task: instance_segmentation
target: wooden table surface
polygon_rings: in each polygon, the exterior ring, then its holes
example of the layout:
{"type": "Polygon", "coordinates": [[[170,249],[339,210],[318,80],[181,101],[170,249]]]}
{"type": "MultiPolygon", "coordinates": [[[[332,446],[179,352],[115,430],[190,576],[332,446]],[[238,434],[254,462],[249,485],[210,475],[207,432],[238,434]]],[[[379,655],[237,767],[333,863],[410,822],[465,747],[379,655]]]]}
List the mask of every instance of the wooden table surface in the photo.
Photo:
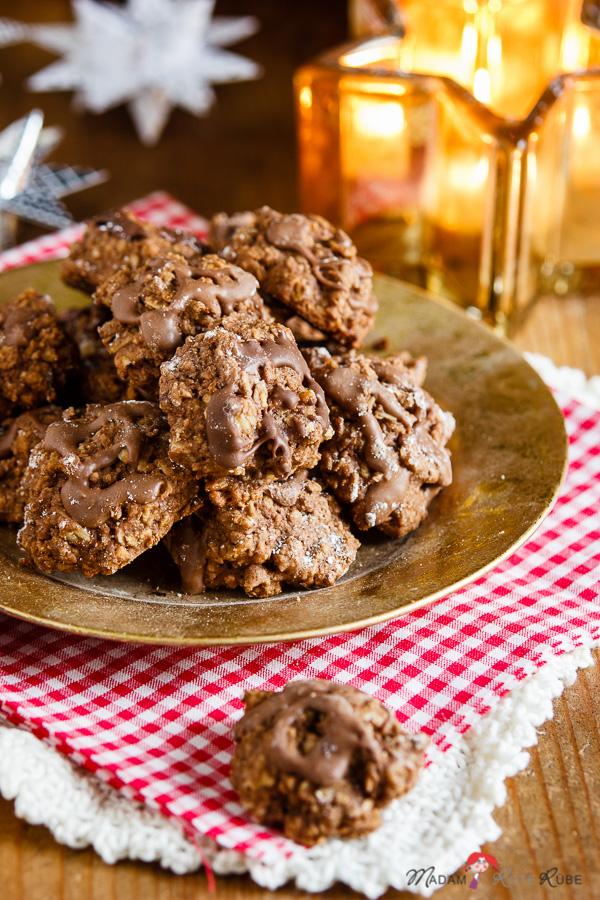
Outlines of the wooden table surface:
{"type": "MultiPolygon", "coordinates": [[[[238,48],[263,64],[266,74],[262,81],[220,88],[217,106],[209,118],[200,121],[180,112],[174,114],[161,143],[153,150],[143,149],[136,140],[125,110],[120,109],[100,117],[75,115],[66,96],[58,94],[31,96],[22,86],[26,77],[52,59],[47,53],[30,47],[7,48],[0,54],[2,125],[38,104],[45,111],[48,124],[62,124],[67,134],[55,158],[109,168],[113,177],[107,184],[70,199],[69,205],[77,219],[163,187],[205,214],[218,209],[250,208],[266,202],[288,210],[295,206],[295,162],[290,80],[293,69],[308,56],[345,39],[344,0],[306,0],[298,4],[275,4],[270,0],[219,0],[216,11],[227,14],[255,13],[263,23],[261,33],[238,48]]],[[[582,878],[580,885],[496,887],[481,882],[478,897],[527,900],[548,895],[559,898],[600,898],[600,668],[585,669],[554,705],[554,718],[540,729],[539,742],[525,771],[507,783],[507,802],[495,815],[504,835],[489,850],[515,873],[535,875],[550,868],[582,878]]],[[[0,870],[3,900],[194,900],[207,894],[203,876],[178,877],[141,864],[104,865],[91,851],[71,851],[55,844],[45,829],[28,826],[15,817],[10,804],[0,801],[0,870]]],[[[600,372],[600,301],[569,298],[540,303],[515,339],[518,347],[546,354],[560,364],[576,366],[591,374],[600,372]]],[[[66,21],[69,16],[68,0],[0,0],[0,16],[16,16],[29,21],[66,21]]],[[[244,878],[220,879],[217,895],[228,900],[272,896],[244,878]]],[[[444,900],[465,897],[465,886],[447,886],[436,895],[444,900]]],[[[310,895],[284,888],[276,895],[283,900],[310,895]]],[[[333,898],[351,897],[351,891],[336,887],[327,896],[333,898]]],[[[24,228],[22,238],[33,233],[24,228]]]]}

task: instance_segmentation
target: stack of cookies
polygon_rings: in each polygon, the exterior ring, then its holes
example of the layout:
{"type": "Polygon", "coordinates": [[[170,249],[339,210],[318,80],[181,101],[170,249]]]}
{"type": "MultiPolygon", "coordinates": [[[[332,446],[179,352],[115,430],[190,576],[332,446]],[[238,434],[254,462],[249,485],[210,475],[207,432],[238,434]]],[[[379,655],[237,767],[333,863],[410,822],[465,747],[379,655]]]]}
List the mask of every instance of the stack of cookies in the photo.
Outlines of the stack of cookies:
{"type": "Polygon", "coordinates": [[[371,271],[346,234],[317,216],[285,215],[266,207],[256,211],[213,217],[207,243],[180,232],[149,226],[123,210],[92,221],[62,267],[65,282],[92,296],[86,306],[57,313],[50,298],[29,291],[0,308],[0,408],[4,420],[0,437],[0,517],[23,524],[17,537],[26,562],[45,572],[81,571],[84,575],[111,574],[163,541],[180,571],[184,591],[238,587],[256,598],[280,593],[284,587],[321,587],[335,583],[350,568],[359,547],[358,535],[373,529],[398,539],[416,528],[427,514],[430,501],[453,477],[447,445],[455,424],[422,387],[427,362],[402,353],[384,357],[359,352],[376,313],[371,271]]]}

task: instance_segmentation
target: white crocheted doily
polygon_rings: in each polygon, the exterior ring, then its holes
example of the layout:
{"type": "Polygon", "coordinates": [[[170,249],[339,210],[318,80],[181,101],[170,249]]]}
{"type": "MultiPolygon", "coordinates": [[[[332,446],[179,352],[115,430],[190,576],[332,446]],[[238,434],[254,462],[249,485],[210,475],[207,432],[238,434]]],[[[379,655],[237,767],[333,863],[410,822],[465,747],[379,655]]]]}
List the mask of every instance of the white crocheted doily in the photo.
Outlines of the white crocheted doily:
{"type": "MultiPolygon", "coordinates": [[[[545,666],[521,682],[464,736],[453,736],[454,746],[448,753],[430,749],[431,765],[423,772],[414,790],[386,810],[381,828],[366,838],[347,842],[333,841],[311,850],[299,849],[292,857],[268,868],[231,851],[208,850],[206,854],[214,871],[220,875],[246,872],[264,888],[276,889],[291,879],[303,890],[319,893],[338,881],[374,899],[392,887],[430,896],[436,886],[407,884],[407,871],[435,865],[436,875],[450,875],[485,842],[496,840],[501,833],[492,816],[495,808],[506,800],[504,781],[524,768],[528,762],[527,748],[537,743],[536,728],[552,716],[552,702],[575,678],[578,669],[594,663],[588,646],[549,660],[545,666]]],[[[73,765],[68,759],[32,735],[0,723],[0,794],[15,802],[15,813],[30,823],[48,826],[56,840],[75,849],[90,846],[109,864],[125,858],[158,863],[180,875],[200,868],[199,849],[185,837],[177,824],[125,798],[73,765]]],[[[544,357],[530,355],[530,361],[547,380],[600,407],[600,377],[589,381],[575,369],[558,369],[544,357]]]]}

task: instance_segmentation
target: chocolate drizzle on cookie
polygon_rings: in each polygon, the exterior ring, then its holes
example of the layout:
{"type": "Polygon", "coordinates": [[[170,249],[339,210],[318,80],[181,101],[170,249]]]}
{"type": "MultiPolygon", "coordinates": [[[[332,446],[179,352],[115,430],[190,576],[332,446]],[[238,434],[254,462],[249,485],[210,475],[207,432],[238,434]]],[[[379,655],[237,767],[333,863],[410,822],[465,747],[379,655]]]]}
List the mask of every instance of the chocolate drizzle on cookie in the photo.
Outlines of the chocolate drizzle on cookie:
{"type": "Polygon", "coordinates": [[[387,443],[381,426],[372,409],[373,402],[379,403],[385,412],[399,421],[408,432],[416,419],[405,410],[390,389],[376,379],[371,379],[349,367],[341,365],[319,371],[318,376],[327,396],[355,420],[361,429],[364,440],[364,458],[371,471],[383,475],[381,479],[370,485],[360,504],[366,518],[373,527],[388,518],[401,500],[408,484],[409,472],[400,466],[397,451],[387,443]]]}
{"type": "MultiPolygon", "coordinates": [[[[2,325],[2,334],[5,344],[11,346],[20,347],[27,343],[28,339],[28,324],[39,315],[39,310],[32,307],[26,304],[18,305],[15,304],[8,307],[2,325]]],[[[49,312],[52,310],[52,303],[49,297],[40,295],[38,298],[38,302],[47,304],[49,312]]]]}
{"type": "Polygon", "coordinates": [[[165,538],[164,542],[172,558],[179,570],[183,591],[187,594],[198,594],[203,592],[205,588],[205,571],[207,548],[207,530],[196,517],[190,516],[177,523],[165,538]]]}
{"type": "Polygon", "coordinates": [[[383,431],[371,408],[371,401],[379,402],[387,414],[397,419],[408,430],[414,421],[414,417],[403,408],[392,392],[377,380],[370,379],[349,367],[339,366],[319,372],[319,379],[326,394],[342,409],[358,422],[362,430],[365,444],[364,452],[366,461],[372,470],[383,474],[385,478],[389,478],[398,470],[398,460],[393,448],[386,443],[383,431]]]}
{"type": "Polygon", "coordinates": [[[412,379],[413,375],[391,360],[371,362],[372,374],[341,362],[337,365],[328,365],[329,354],[312,356],[316,363],[316,375],[328,399],[361,430],[363,442],[361,456],[374,476],[369,482],[363,495],[355,501],[354,512],[356,521],[363,527],[376,527],[386,522],[403,501],[414,473],[425,484],[447,485],[451,480],[451,468],[449,455],[443,446],[439,446],[430,434],[427,422],[421,420],[426,414],[426,397],[412,379]],[[400,434],[390,443],[383,426],[387,417],[400,424],[400,434]],[[408,410],[396,394],[397,389],[410,400],[408,410]],[[376,404],[384,415],[375,415],[376,404]]]}
{"type": "MultiPolygon", "coordinates": [[[[231,314],[239,304],[256,296],[258,283],[251,274],[234,265],[221,268],[213,267],[209,263],[192,266],[178,261],[171,264],[176,286],[168,308],[139,311],[139,301],[145,287],[145,277],[137,279],[115,292],[111,302],[111,307],[114,318],[126,325],[139,325],[141,336],[150,349],[161,354],[171,355],[183,341],[185,337],[180,319],[191,301],[202,304],[210,315],[216,319],[231,314]]],[[[160,278],[164,262],[154,264],[150,271],[160,278]]]]}
{"type": "Polygon", "coordinates": [[[339,269],[343,260],[331,253],[319,258],[312,249],[315,243],[312,233],[310,219],[300,214],[290,214],[270,222],[266,230],[266,239],[278,249],[293,251],[306,259],[310,266],[314,276],[319,283],[326,287],[334,290],[339,288],[339,269]]]}
{"type": "Polygon", "coordinates": [[[4,423],[3,427],[3,431],[0,435],[0,459],[4,459],[8,457],[12,454],[12,447],[15,440],[20,429],[29,426],[38,435],[40,440],[44,437],[47,427],[37,416],[35,412],[26,412],[15,418],[4,423]]]}
{"type": "MultiPolygon", "coordinates": [[[[268,411],[264,413],[256,437],[250,439],[239,422],[243,417],[243,400],[237,393],[236,381],[230,381],[210,398],[206,408],[206,423],[209,452],[218,465],[230,471],[237,469],[251,459],[264,444],[270,445],[270,456],[277,464],[276,468],[283,476],[291,472],[291,455],[288,432],[273,413],[268,411]]],[[[316,415],[325,432],[329,426],[329,412],[322,389],[312,376],[307,364],[293,340],[282,331],[278,331],[274,337],[261,340],[252,339],[244,341],[237,340],[236,353],[242,375],[251,375],[264,366],[288,366],[300,376],[304,388],[312,391],[315,395],[316,415]]],[[[274,397],[284,409],[292,410],[301,400],[296,392],[275,387],[274,397]]]]}
{"type": "Polygon", "coordinates": [[[125,460],[130,469],[135,469],[139,463],[144,435],[136,421],[141,418],[155,415],[155,408],[152,404],[141,401],[124,401],[100,408],[96,417],[89,423],[63,421],[52,423],[47,429],[43,444],[46,449],[56,451],[62,458],[69,476],[61,488],[61,499],[66,512],[83,527],[96,528],[108,521],[113,509],[129,501],[144,504],[157,499],[164,485],[163,480],[157,476],[132,472],[104,488],[90,486],[90,479],[103,469],[112,465],[126,454],[125,460]],[[112,444],[84,460],[79,458],[79,444],[95,436],[100,429],[109,423],[116,426],[116,435],[112,444]]]}
{"type": "Polygon", "coordinates": [[[265,726],[270,729],[270,740],[266,748],[268,761],[277,771],[297,775],[311,783],[324,787],[333,785],[347,776],[357,754],[381,768],[385,765],[385,754],[371,727],[343,694],[338,686],[318,679],[288,683],[283,691],[265,699],[250,709],[236,727],[236,740],[254,729],[265,726]],[[316,718],[314,743],[304,752],[298,741],[299,734],[306,729],[307,716],[316,718]]]}
{"type": "MultiPolygon", "coordinates": [[[[370,359],[349,354],[333,357],[325,349],[304,351],[334,411],[334,429],[337,435],[343,434],[345,427],[359,439],[353,449],[354,469],[342,471],[346,493],[339,499],[352,503],[352,515],[359,528],[365,529],[387,525],[393,515],[407,503],[415,505],[415,491],[422,490],[430,500],[433,492],[453,481],[450,457],[445,445],[454,427],[453,417],[439,410],[419,384],[424,374],[424,362],[400,355],[396,358],[370,359]]],[[[331,473],[336,490],[335,438],[325,450],[330,455],[324,473],[331,473]]]]}
{"type": "Polygon", "coordinates": [[[211,223],[209,243],[216,249],[223,250],[225,259],[229,254],[230,250],[227,245],[237,232],[244,229],[251,229],[255,222],[255,217],[253,213],[249,211],[245,211],[227,215],[224,213],[219,213],[215,215],[211,223]]]}
{"type": "Polygon", "coordinates": [[[102,232],[106,232],[116,238],[131,241],[137,241],[144,240],[148,235],[147,229],[144,228],[143,224],[134,217],[128,214],[123,210],[117,210],[104,214],[100,214],[92,219],[90,224],[102,232]]]}

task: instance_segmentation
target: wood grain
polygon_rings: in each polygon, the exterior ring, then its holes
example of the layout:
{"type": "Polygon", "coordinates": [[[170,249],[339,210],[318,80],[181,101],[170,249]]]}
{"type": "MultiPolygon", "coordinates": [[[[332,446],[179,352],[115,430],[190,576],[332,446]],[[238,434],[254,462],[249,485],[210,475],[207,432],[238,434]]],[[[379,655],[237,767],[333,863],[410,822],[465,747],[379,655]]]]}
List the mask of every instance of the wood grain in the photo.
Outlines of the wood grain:
{"type": "MultiPolygon", "coordinates": [[[[582,884],[554,888],[521,881],[507,888],[482,881],[477,896],[496,899],[526,900],[545,897],[594,899],[600,897],[600,669],[598,665],[582,672],[576,682],[554,703],[554,718],[541,727],[539,743],[532,751],[530,764],[524,772],[507,783],[507,803],[495,815],[503,833],[502,838],[488,850],[515,873],[515,877],[534,876],[553,867],[582,879],[582,884]]],[[[73,852],[55,844],[45,830],[28,826],[16,819],[9,804],[0,801],[0,874],[6,875],[3,900],[194,900],[207,892],[203,876],[176,877],[148,866],[126,863],[111,867],[105,865],[90,851],[73,852]]],[[[521,348],[550,355],[560,364],[583,367],[589,372],[600,372],[600,319],[597,301],[571,298],[544,301],[533,312],[515,341],[521,348]]],[[[245,878],[219,879],[218,896],[229,900],[270,896],[245,878]]],[[[436,895],[444,900],[457,900],[465,895],[465,886],[446,886],[436,895]]],[[[310,896],[297,890],[283,889],[277,894],[283,900],[310,896]]],[[[350,897],[353,893],[338,886],[326,895],[332,898],[350,897]]],[[[390,891],[388,897],[407,897],[412,895],[390,891]]],[[[600,651],[594,652],[597,665],[600,661],[600,651]]]]}
{"type": "MultiPolygon", "coordinates": [[[[554,703],[555,717],[540,728],[538,745],[531,751],[531,763],[525,771],[507,783],[507,804],[496,812],[496,820],[504,832],[500,840],[485,849],[495,855],[503,868],[510,867],[516,882],[509,887],[493,885],[489,873],[484,876],[476,896],[496,900],[535,900],[546,897],[595,900],[600,894],[600,669],[597,665],[582,672],[576,682],[554,703]],[[553,868],[580,877],[582,883],[575,886],[543,887],[536,883],[540,873],[553,868]],[[523,880],[531,875],[533,883],[523,880]]],[[[91,850],[73,851],[56,844],[44,829],[27,825],[15,817],[9,804],[0,800],[0,872],[3,876],[3,900],[195,900],[208,894],[203,875],[175,876],[143,864],[121,863],[113,867],[104,865],[91,850]]],[[[218,879],[217,896],[226,900],[274,896],[244,878],[218,879]]],[[[442,888],[436,896],[443,900],[457,900],[465,895],[465,885],[453,885],[442,888]]],[[[275,895],[282,900],[297,900],[311,896],[303,892],[286,888],[275,895]]],[[[338,886],[325,895],[333,900],[355,896],[352,892],[338,886]]],[[[408,898],[412,895],[389,890],[387,898],[408,898]]],[[[596,663],[600,663],[600,651],[595,652],[596,663]]]]}
{"type": "MultiPolygon", "coordinates": [[[[180,112],[175,113],[158,148],[142,150],[123,109],[99,117],[73,115],[68,94],[37,95],[35,100],[45,111],[48,124],[62,124],[67,134],[58,154],[63,161],[108,167],[113,175],[108,183],[70,199],[68,204],[77,218],[120,204],[161,186],[202,212],[252,207],[266,202],[281,208],[293,208],[296,202],[291,73],[298,64],[319,51],[345,39],[345,0],[308,0],[283,6],[268,0],[218,0],[217,11],[222,14],[255,13],[262,21],[261,33],[238,47],[266,68],[262,81],[218,89],[218,105],[208,118],[199,120],[180,112]]],[[[495,815],[504,835],[489,851],[518,875],[535,875],[556,865],[561,872],[581,875],[582,885],[552,888],[520,882],[511,887],[493,886],[488,872],[474,896],[499,900],[532,900],[550,898],[600,898],[600,668],[587,669],[556,703],[554,719],[543,726],[527,770],[507,783],[507,802],[495,815]]],[[[0,801],[0,870],[4,900],[196,900],[207,893],[203,876],[178,877],[141,864],[104,865],[91,851],[72,851],[55,844],[45,829],[29,826],[15,818],[10,804],[0,801]]],[[[547,299],[534,309],[515,341],[521,348],[547,354],[560,364],[582,367],[589,374],[600,372],[600,300],[547,299]]],[[[41,50],[26,46],[2,50],[0,96],[5,123],[30,110],[35,101],[21,88],[25,78],[53,58],[41,50]]],[[[63,21],[69,18],[69,0],[0,0],[0,14],[32,21],[63,21]]],[[[230,900],[273,896],[244,878],[219,879],[217,896],[230,900]]],[[[465,886],[448,886],[435,895],[443,900],[455,900],[466,895],[465,886]]],[[[286,888],[277,894],[283,900],[312,896],[286,888]]],[[[338,887],[326,895],[333,899],[353,896],[350,891],[338,887]]],[[[22,228],[21,238],[34,236],[35,230],[22,228]]],[[[389,897],[411,896],[391,891],[389,897]]]]}

